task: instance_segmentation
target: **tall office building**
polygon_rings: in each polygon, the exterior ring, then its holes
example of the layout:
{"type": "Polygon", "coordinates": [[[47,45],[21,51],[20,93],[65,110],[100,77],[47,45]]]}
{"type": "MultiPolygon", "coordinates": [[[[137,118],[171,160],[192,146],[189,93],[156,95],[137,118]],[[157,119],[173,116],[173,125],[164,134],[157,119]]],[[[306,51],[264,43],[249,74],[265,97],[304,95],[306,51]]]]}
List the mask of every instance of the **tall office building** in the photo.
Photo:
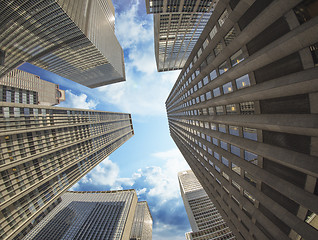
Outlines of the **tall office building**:
{"type": "Polygon", "coordinates": [[[29,0],[22,1],[14,0],[2,0],[0,3],[0,20],[1,24],[0,29],[0,78],[23,63],[27,62],[71,80],[89,87],[96,87],[126,80],[125,76],[123,52],[121,47],[114,33],[115,13],[111,0],[41,0],[37,1],[29,0]]]}
{"type": "Polygon", "coordinates": [[[192,170],[186,170],[178,173],[178,177],[180,188],[181,194],[184,204],[189,220],[193,232],[186,233],[186,240],[197,240],[210,239],[221,240],[225,239],[229,240],[231,239],[235,239],[235,237],[212,202],[209,198],[202,186],[197,179],[194,174],[192,170]]]}
{"type": "Polygon", "coordinates": [[[149,207],[146,201],[142,201],[137,203],[137,205],[134,217],[133,225],[131,230],[130,239],[131,240],[148,240],[152,239],[152,228],[153,222],[149,207]]]}
{"type": "Polygon", "coordinates": [[[108,191],[86,192],[66,192],[61,197],[61,202],[39,223],[22,239],[29,240],[57,239],[55,240],[81,239],[86,240],[91,239],[96,240],[100,239],[115,240],[125,240],[129,238],[137,205],[137,195],[135,190],[122,190],[118,191],[108,191]]]}
{"type": "Polygon", "coordinates": [[[183,0],[179,1],[161,0],[146,0],[146,8],[148,14],[154,14],[154,36],[155,54],[158,72],[165,71],[182,69],[202,31],[212,13],[214,8],[219,0],[199,0],[195,1],[183,0]]]}
{"type": "Polygon", "coordinates": [[[130,114],[64,108],[47,106],[22,104],[18,103],[0,102],[0,235],[0,239],[12,239],[19,234],[23,237],[32,225],[32,222],[48,207],[58,200],[59,196],[130,138],[134,133],[130,114]]]}
{"type": "Polygon", "coordinates": [[[255,0],[251,1],[239,0],[225,0],[219,2],[179,76],[166,102],[170,131],[172,137],[210,198],[238,239],[318,239],[318,229],[313,220],[318,212],[318,163],[318,80],[318,0],[312,0],[255,0]]]}
{"type": "Polygon", "coordinates": [[[56,105],[65,100],[65,91],[59,89],[59,85],[40,79],[40,77],[17,69],[14,69],[4,77],[0,78],[0,101],[9,102],[24,103],[28,104],[51,105],[56,105]]]}

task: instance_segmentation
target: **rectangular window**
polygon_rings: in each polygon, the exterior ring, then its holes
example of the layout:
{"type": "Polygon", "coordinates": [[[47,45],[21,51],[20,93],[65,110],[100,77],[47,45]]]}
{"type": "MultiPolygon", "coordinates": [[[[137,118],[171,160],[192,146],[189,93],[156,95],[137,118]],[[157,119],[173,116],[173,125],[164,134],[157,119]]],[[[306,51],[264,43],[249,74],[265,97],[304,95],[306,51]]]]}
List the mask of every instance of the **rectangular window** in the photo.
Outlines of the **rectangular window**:
{"type": "Polygon", "coordinates": [[[240,148],[237,147],[233,145],[231,145],[231,153],[232,153],[237,156],[240,157],[240,148]]]}
{"type": "Polygon", "coordinates": [[[232,164],[232,171],[233,171],[238,174],[241,175],[241,168],[240,167],[233,163],[232,164]]]}
{"type": "Polygon", "coordinates": [[[219,127],[219,131],[221,132],[226,133],[226,125],[224,124],[220,124],[218,125],[219,127]]]}
{"type": "Polygon", "coordinates": [[[225,21],[228,17],[228,12],[226,8],[225,10],[222,14],[218,20],[218,22],[220,26],[221,27],[224,23],[225,21]]]}
{"type": "Polygon", "coordinates": [[[214,26],[211,31],[209,35],[210,35],[210,36],[211,41],[217,32],[217,30],[216,26],[214,26]]]}
{"type": "Polygon", "coordinates": [[[214,89],[213,90],[213,96],[216,97],[221,95],[221,92],[219,87],[218,87],[214,89]]]}
{"type": "Polygon", "coordinates": [[[212,98],[212,95],[210,91],[206,93],[206,100],[208,100],[212,98]]]}
{"type": "Polygon", "coordinates": [[[220,141],[220,145],[222,149],[227,150],[228,150],[228,144],[226,142],[220,141]]]}
{"type": "Polygon", "coordinates": [[[226,166],[228,167],[229,166],[229,162],[227,158],[226,160],[226,158],[222,156],[222,163],[226,166]]]}
{"type": "Polygon", "coordinates": [[[257,141],[257,133],[256,129],[248,128],[243,128],[243,137],[251,140],[257,141]]]}
{"type": "Polygon", "coordinates": [[[237,113],[237,109],[235,104],[228,104],[230,105],[226,105],[226,110],[227,114],[236,114],[237,113]]]}
{"type": "Polygon", "coordinates": [[[209,80],[207,75],[203,80],[203,84],[205,85],[208,84],[209,80]]]}
{"type": "Polygon", "coordinates": [[[223,115],[224,114],[224,110],[223,106],[217,106],[216,109],[216,114],[219,115],[223,115]]]}
{"type": "Polygon", "coordinates": [[[216,70],[213,70],[210,74],[210,79],[211,81],[215,79],[217,76],[216,70]]]}
{"type": "Polygon", "coordinates": [[[258,155],[255,154],[245,150],[244,153],[244,159],[251,163],[255,165],[258,165],[258,161],[257,159],[258,155]]]}
{"type": "Polygon", "coordinates": [[[232,67],[233,67],[239,63],[244,60],[243,54],[242,50],[240,50],[234,54],[230,57],[232,67]]]}
{"type": "Polygon", "coordinates": [[[236,83],[237,89],[239,89],[250,86],[250,82],[248,74],[245,75],[241,77],[236,79],[236,83]]]}
{"type": "Polygon", "coordinates": [[[229,126],[229,131],[231,135],[239,136],[239,128],[235,126],[229,126]]]}
{"type": "Polygon", "coordinates": [[[213,155],[215,159],[216,158],[218,160],[220,160],[220,155],[216,152],[215,151],[213,155]]]}
{"type": "Polygon", "coordinates": [[[214,138],[212,138],[212,141],[214,145],[218,146],[218,139],[214,138]]]}
{"type": "Polygon", "coordinates": [[[226,46],[227,45],[229,45],[232,40],[236,37],[236,32],[234,26],[226,35],[224,38],[226,46]]]}
{"type": "Polygon", "coordinates": [[[219,42],[216,47],[215,47],[213,51],[214,51],[215,56],[216,56],[223,50],[223,46],[222,42],[219,42]]]}
{"type": "Polygon", "coordinates": [[[226,61],[222,63],[219,67],[219,73],[220,75],[226,72],[226,70],[227,72],[229,68],[226,61]]]}
{"type": "Polygon", "coordinates": [[[229,82],[223,85],[223,93],[226,94],[233,92],[232,82],[229,82]]]}

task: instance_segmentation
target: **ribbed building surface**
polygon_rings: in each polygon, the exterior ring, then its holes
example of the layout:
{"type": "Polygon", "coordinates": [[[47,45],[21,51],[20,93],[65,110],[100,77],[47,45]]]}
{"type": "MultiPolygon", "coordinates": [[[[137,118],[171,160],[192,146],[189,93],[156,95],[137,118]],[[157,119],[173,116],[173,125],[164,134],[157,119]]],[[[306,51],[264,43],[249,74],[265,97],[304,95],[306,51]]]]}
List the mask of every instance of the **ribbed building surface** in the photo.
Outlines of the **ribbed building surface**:
{"type": "Polygon", "coordinates": [[[180,188],[181,194],[184,204],[189,220],[193,232],[186,233],[186,240],[204,240],[213,239],[217,240],[230,239],[235,239],[235,237],[212,202],[209,198],[202,186],[191,170],[187,170],[178,173],[178,177],[180,188]]]}
{"type": "Polygon", "coordinates": [[[32,228],[33,220],[37,217],[63,193],[126,141],[134,134],[130,114],[64,108],[14,103],[0,102],[0,227],[0,239],[12,239],[20,232],[19,238],[24,235],[32,228]]]}
{"type": "Polygon", "coordinates": [[[114,9],[111,0],[42,0],[38,1],[30,0],[23,1],[13,0],[1,0],[0,6],[0,78],[23,63],[27,62],[89,87],[96,87],[125,80],[123,52],[114,33],[114,9]]]}
{"type": "Polygon", "coordinates": [[[219,2],[167,99],[166,105],[171,135],[180,150],[210,198],[238,239],[318,239],[318,231],[313,219],[318,212],[318,186],[317,182],[318,172],[318,78],[318,1],[285,0],[225,0],[219,2]],[[226,10],[227,16],[223,18],[226,10]]]}
{"type": "Polygon", "coordinates": [[[196,1],[182,0],[174,0],[170,1],[162,0],[146,0],[147,13],[154,13],[154,39],[156,62],[158,71],[165,71],[182,69],[202,31],[212,13],[214,8],[219,0],[200,0],[196,1]]]}
{"type": "Polygon", "coordinates": [[[148,205],[146,201],[142,201],[137,203],[137,205],[135,213],[132,227],[130,236],[130,240],[151,240],[152,238],[152,229],[153,221],[148,205]]]}
{"type": "Polygon", "coordinates": [[[0,79],[0,101],[9,102],[23,103],[27,104],[52,105],[56,105],[65,100],[65,91],[59,89],[59,85],[40,79],[40,77],[17,69],[15,69],[0,79]]]}
{"type": "Polygon", "coordinates": [[[121,190],[123,191],[79,192],[66,192],[61,197],[61,202],[38,224],[23,239],[41,240],[45,239],[56,240],[66,240],[70,239],[85,240],[91,239],[96,240],[102,239],[115,240],[123,240],[128,239],[133,222],[137,201],[137,196],[135,190],[121,190]]]}

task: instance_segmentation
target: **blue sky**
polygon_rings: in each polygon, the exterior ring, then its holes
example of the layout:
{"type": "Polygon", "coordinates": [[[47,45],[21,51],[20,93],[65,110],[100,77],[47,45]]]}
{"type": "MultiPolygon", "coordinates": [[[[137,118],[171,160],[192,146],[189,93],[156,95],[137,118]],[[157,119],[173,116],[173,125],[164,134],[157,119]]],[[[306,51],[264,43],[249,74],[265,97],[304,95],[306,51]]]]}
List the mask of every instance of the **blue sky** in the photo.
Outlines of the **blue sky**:
{"type": "Polygon", "coordinates": [[[21,65],[20,69],[39,75],[43,79],[59,84],[61,89],[66,90],[66,101],[59,106],[110,111],[125,112],[132,114],[135,135],[88,174],[73,186],[72,190],[109,190],[135,188],[137,192],[139,200],[147,200],[154,220],[153,233],[153,240],[159,240],[163,239],[172,240],[185,239],[184,233],[190,231],[190,227],[180,194],[177,178],[177,172],[188,169],[189,167],[169,135],[168,125],[165,108],[165,101],[174,83],[179,75],[179,71],[157,73],[154,52],[153,27],[153,16],[146,14],[145,4],[144,0],[112,0],[116,10],[116,35],[124,51],[126,74],[126,82],[119,83],[94,89],[88,88],[28,64],[21,65]]]}

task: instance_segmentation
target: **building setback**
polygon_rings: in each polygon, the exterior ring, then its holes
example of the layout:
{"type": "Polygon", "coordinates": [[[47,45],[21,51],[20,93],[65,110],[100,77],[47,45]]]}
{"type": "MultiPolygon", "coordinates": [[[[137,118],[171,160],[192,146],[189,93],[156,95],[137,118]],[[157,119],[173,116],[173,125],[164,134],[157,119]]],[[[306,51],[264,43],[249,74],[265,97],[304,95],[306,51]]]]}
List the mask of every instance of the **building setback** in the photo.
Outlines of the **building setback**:
{"type": "Polygon", "coordinates": [[[318,1],[284,0],[225,0],[219,2],[180,74],[166,102],[170,134],[208,195],[238,239],[318,239],[318,233],[315,219],[318,212],[318,163],[318,78],[318,1]]]}
{"type": "Polygon", "coordinates": [[[137,204],[137,196],[135,190],[123,190],[119,191],[109,191],[87,192],[67,192],[62,195],[60,203],[38,224],[22,239],[25,240],[34,240],[52,239],[60,240],[75,239],[79,240],[94,239],[122,240],[129,239],[137,204]]]}
{"type": "Polygon", "coordinates": [[[132,227],[130,236],[130,240],[145,240],[152,239],[152,230],[153,220],[150,212],[149,207],[146,201],[142,201],[137,203],[137,205],[135,213],[132,227]]]}
{"type": "Polygon", "coordinates": [[[14,0],[3,0],[0,4],[0,20],[1,24],[0,45],[0,78],[25,62],[27,62],[71,80],[92,88],[126,80],[125,76],[123,52],[114,32],[115,15],[113,5],[111,0],[84,0],[80,1],[72,0],[42,0],[34,2],[33,0],[20,1],[14,0]]]}
{"type": "Polygon", "coordinates": [[[0,79],[0,101],[9,102],[24,103],[28,104],[51,105],[56,105],[65,100],[65,91],[59,89],[59,85],[40,79],[40,77],[17,69],[15,69],[0,79]]]}
{"type": "Polygon", "coordinates": [[[67,190],[81,178],[130,138],[134,133],[130,114],[96,111],[14,103],[0,102],[0,214],[0,239],[22,238],[32,227],[32,221],[36,218],[46,209],[57,201],[61,194],[67,190]]]}
{"type": "Polygon", "coordinates": [[[158,72],[165,71],[182,69],[202,31],[213,11],[214,7],[219,0],[207,0],[189,1],[185,0],[177,1],[155,0],[145,0],[147,12],[149,14],[154,14],[154,36],[155,54],[158,72]]]}
{"type": "Polygon", "coordinates": [[[196,240],[211,239],[220,240],[225,239],[229,240],[231,239],[235,239],[235,237],[212,202],[209,198],[202,186],[191,170],[187,170],[178,173],[178,177],[180,188],[181,194],[184,204],[189,220],[193,232],[186,233],[186,240],[196,240]]]}

